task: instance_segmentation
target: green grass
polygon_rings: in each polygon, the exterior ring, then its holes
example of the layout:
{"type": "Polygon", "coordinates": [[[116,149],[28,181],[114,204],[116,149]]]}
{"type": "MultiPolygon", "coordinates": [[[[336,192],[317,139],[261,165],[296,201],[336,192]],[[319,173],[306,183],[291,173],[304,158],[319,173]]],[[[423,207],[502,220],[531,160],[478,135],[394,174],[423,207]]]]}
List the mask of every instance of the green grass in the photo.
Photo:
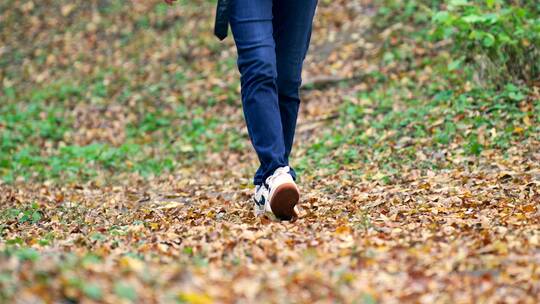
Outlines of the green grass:
{"type": "MultiPolygon", "coordinates": [[[[296,162],[300,172],[314,166],[326,168],[331,172],[359,163],[376,163],[381,169],[382,178],[398,175],[400,166],[407,166],[418,161],[417,150],[429,155],[446,149],[450,146],[463,155],[478,155],[485,149],[507,149],[516,141],[538,134],[538,103],[531,109],[527,107],[528,88],[509,85],[502,91],[493,91],[477,88],[465,92],[458,86],[452,90],[452,80],[444,74],[438,75],[439,82],[428,83],[418,86],[415,79],[390,80],[374,73],[372,87],[345,101],[339,109],[339,120],[312,143],[296,162]],[[523,124],[527,116],[529,124],[523,124]]],[[[131,109],[138,118],[125,126],[126,138],[122,144],[115,146],[105,142],[95,142],[82,146],[66,143],[67,136],[76,131],[73,126],[76,119],[72,113],[73,100],[80,98],[86,89],[77,86],[58,83],[46,89],[37,89],[27,94],[30,98],[24,103],[12,102],[13,94],[5,94],[5,101],[0,108],[0,124],[3,130],[0,145],[0,173],[4,182],[12,182],[20,178],[27,180],[57,180],[61,178],[72,181],[93,179],[102,171],[111,173],[136,172],[143,176],[158,175],[204,159],[210,152],[241,151],[247,148],[246,138],[236,129],[223,130],[222,126],[231,123],[231,119],[210,113],[202,107],[179,104],[167,105],[163,108],[149,107],[142,103],[131,109]]],[[[419,162],[421,168],[443,168],[444,162],[428,159],[419,162]]],[[[109,94],[98,86],[90,86],[91,97],[102,98],[109,94]]],[[[159,87],[148,87],[148,92],[159,91],[159,87]]]]}
{"type": "MultiPolygon", "coordinates": [[[[157,107],[140,102],[134,105],[127,105],[126,114],[136,116],[125,128],[126,138],[120,145],[98,140],[82,146],[74,144],[71,139],[76,131],[75,122],[84,123],[80,118],[75,116],[74,107],[82,100],[89,98],[88,106],[92,107],[92,102],[96,102],[95,108],[106,107],[100,101],[109,96],[110,92],[101,84],[103,79],[80,85],[66,82],[56,82],[48,86],[27,92],[18,93],[11,89],[0,99],[0,177],[6,182],[13,182],[18,179],[29,180],[57,180],[61,178],[68,181],[87,180],[97,176],[100,171],[115,173],[126,172],[137,172],[143,176],[157,175],[202,159],[209,152],[218,152],[228,149],[235,151],[245,148],[245,136],[241,135],[237,129],[226,130],[221,127],[230,122],[230,118],[210,114],[202,106],[187,106],[181,103],[167,104],[157,107]]],[[[150,86],[144,91],[158,99],[155,93],[161,90],[161,86],[150,86]]],[[[124,103],[132,93],[125,90],[118,98],[118,103],[124,103]]],[[[119,131],[102,128],[100,132],[106,133],[119,131]]]]}
{"type": "Polygon", "coordinates": [[[244,148],[245,137],[234,130],[220,130],[221,126],[226,123],[226,119],[219,117],[205,116],[201,108],[189,110],[182,106],[177,107],[175,111],[165,112],[144,113],[136,122],[127,126],[125,142],[117,147],[101,141],[82,146],[69,144],[65,141],[66,134],[74,132],[73,123],[76,118],[70,116],[70,110],[58,104],[49,107],[36,100],[23,106],[12,104],[2,107],[0,114],[0,124],[4,127],[0,144],[0,172],[4,181],[12,182],[18,178],[40,180],[65,178],[72,181],[89,179],[96,176],[100,170],[117,173],[122,172],[137,172],[144,176],[156,175],[172,171],[180,166],[188,164],[193,161],[202,160],[208,152],[219,152],[225,149],[236,150],[244,148]]]}
{"type": "MultiPolygon", "coordinates": [[[[366,92],[360,92],[353,98],[346,101],[339,109],[339,117],[324,134],[307,148],[305,154],[298,162],[298,169],[300,173],[311,168],[326,168],[331,172],[337,172],[340,168],[371,165],[377,166],[379,172],[377,176],[387,182],[393,177],[398,177],[401,169],[413,167],[434,170],[451,165],[447,158],[456,158],[479,155],[486,149],[508,149],[514,144],[529,137],[538,135],[538,101],[526,100],[528,88],[509,85],[502,91],[492,91],[480,88],[474,88],[467,92],[453,90],[450,82],[430,83],[419,86],[414,79],[395,81],[379,79],[371,89],[366,92]],[[527,110],[529,105],[535,105],[534,110],[527,110]],[[418,152],[429,157],[419,158],[418,152]],[[527,117],[530,124],[525,124],[527,117]]],[[[440,81],[445,75],[434,78],[440,81]]]]}

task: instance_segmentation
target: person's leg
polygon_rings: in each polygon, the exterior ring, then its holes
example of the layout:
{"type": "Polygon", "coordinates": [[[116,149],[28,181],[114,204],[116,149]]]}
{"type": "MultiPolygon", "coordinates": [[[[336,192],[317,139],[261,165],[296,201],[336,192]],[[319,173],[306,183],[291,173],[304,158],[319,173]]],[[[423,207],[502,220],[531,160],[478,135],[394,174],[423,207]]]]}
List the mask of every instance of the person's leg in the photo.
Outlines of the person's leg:
{"type": "Polygon", "coordinates": [[[276,168],[287,165],[282,123],[278,98],[277,73],[275,45],[273,34],[272,12],[273,0],[232,0],[230,8],[230,23],[238,53],[238,67],[241,74],[241,89],[244,114],[250,138],[259,158],[261,164],[253,180],[256,185],[264,183],[266,177],[270,176],[276,168]]]}
{"type": "MultiPolygon", "coordinates": [[[[299,88],[301,84],[301,75],[303,63],[308,49],[311,35],[313,18],[318,0],[274,0],[273,15],[274,15],[273,24],[278,76],[277,81],[279,100],[279,104],[285,149],[283,157],[287,164],[293,143],[300,101],[299,92],[299,88]]],[[[296,177],[293,169],[291,169],[291,174],[296,177]]]]}

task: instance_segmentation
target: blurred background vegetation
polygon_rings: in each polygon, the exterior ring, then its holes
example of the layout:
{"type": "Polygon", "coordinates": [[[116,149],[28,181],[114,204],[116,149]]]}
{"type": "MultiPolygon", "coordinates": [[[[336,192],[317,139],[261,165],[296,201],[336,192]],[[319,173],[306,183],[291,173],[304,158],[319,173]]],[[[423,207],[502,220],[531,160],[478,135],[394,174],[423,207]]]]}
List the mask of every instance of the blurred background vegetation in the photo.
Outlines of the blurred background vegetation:
{"type": "MultiPolygon", "coordinates": [[[[4,0],[0,5],[0,178],[7,183],[30,181],[71,182],[121,179],[127,175],[150,177],[173,172],[185,166],[211,166],[222,168],[247,161],[246,179],[256,164],[243,123],[235,49],[231,38],[221,44],[212,34],[215,1],[181,1],[170,8],[159,1],[91,0],[87,1],[29,0],[4,0]]],[[[384,0],[330,1],[322,0],[318,9],[312,46],[305,67],[302,110],[293,163],[301,173],[315,167],[331,172],[346,167],[352,175],[392,182],[404,168],[441,169],[461,161],[468,161],[490,149],[508,149],[517,145],[527,148],[527,141],[540,139],[540,3],[536,1],[466,1],[384,0]]]]}

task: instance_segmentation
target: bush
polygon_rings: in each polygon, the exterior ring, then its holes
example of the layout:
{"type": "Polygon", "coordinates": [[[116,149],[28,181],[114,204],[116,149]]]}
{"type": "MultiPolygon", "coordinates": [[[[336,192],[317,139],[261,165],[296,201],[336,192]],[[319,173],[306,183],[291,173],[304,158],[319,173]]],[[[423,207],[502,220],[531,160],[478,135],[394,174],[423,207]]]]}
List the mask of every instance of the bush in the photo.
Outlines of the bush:
{"type": "Polygon", "coordinates": [[[451,39],[454,59],[449,68],[456,68],[464,63],[468,66],[473,68],[475,79],[483,85],[489,83],[500,89],[508,82],[519,84],[530,84],[540,78],[540,3],[535,0],[512,1],[494,0],[477,1],[457,0],[451,0],[447,6],[433,13],[433,18],[435,29],[433,36],[437,39],[451,39]]]}

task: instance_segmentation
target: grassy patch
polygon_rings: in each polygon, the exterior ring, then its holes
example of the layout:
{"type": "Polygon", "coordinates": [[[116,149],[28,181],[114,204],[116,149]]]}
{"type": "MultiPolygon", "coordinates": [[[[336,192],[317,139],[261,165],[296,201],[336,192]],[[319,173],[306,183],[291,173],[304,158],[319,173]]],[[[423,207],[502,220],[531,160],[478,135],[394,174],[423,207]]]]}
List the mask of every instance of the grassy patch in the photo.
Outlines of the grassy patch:
{"type": "Polygon", "coordinates": [[[378,177],[387,181],[389,176],[399,176],[400,171],[411,166],[423,169],[440,169],[451,165],[449,159],[480,155],[484,149],[507,149],[518,142],[538,134],[538,105],[538,101],[529,96],[529,89],[510,84],[501,91],[472,88],[465,91],[460,86],[452,87],[451,83],[445,81],[443,75],[436,75],[435,83],[430,81],[419,85],[417,79],[405,77],[397,81],[380,79],[369,91],[360,92],[346,101],[339,109],[339,117],[321,137],[309,146],[298,162],[300,172],[313,168],[326,168],[334,172],[344,167],[361,168],[368,164],[379,168],[378,177]]]}

